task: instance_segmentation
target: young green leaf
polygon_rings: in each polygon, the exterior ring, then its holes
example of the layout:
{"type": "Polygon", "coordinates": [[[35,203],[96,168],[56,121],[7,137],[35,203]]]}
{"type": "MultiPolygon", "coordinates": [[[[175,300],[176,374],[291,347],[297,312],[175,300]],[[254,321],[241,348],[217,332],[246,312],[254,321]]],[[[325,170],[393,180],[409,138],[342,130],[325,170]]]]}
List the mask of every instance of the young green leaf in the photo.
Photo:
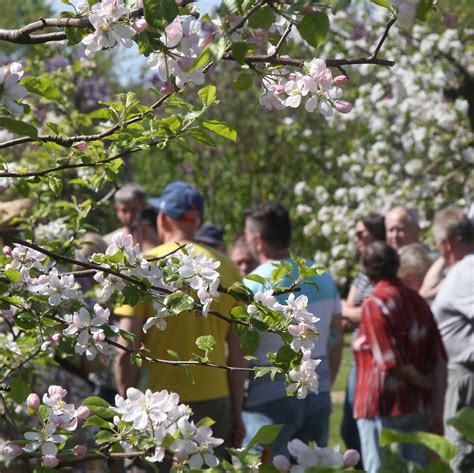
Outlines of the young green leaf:
{"type": "Polygon", "coordinates": [[[324,41],[329,31],[329,18],[324,12],[311,12],[306,14],[305,14],[302,20],[298,26],[298,31],[308,44],[314,47],[319,47],[324,41]]]}

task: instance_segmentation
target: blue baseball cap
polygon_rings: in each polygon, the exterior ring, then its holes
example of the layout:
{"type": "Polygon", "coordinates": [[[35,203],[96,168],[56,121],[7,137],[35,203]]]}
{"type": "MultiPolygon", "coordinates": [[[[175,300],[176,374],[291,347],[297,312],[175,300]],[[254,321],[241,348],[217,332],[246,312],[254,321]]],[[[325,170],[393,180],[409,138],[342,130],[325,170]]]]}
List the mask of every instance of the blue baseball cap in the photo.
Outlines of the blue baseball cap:
{"type": "Polygon", "coordinates": [[[195,236],[195,241],[204,243],[217,248],[224,243],[224,230],[217,225],[213,224],[202,224],[200,228],[196,231],[195,236]]]}
{"type": "Polygon", "coordinates": [[[204,209],[204,201],[202,196],[196,188],[185,182],[181,181],[176,181],[166,186],[160,197],[150,199],[149,204],[173,219],[178,220],[182,218],[185,213],[191,210],[198,210],[202,222],[204,209]]]}

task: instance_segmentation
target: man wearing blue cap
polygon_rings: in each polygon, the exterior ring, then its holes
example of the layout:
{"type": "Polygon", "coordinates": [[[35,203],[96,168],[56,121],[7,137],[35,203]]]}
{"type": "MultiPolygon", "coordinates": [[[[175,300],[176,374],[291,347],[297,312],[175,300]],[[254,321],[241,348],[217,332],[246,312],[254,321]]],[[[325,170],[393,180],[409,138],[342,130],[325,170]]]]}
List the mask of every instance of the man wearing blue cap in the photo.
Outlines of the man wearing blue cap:
{"type": "MultiPolygon", "coordinates": [[[[193,380],[188,376],[183,368],[153,363],[140,369],[130,363],[129,355],[123,351],[119,351],[116,364],[116,377],[118,392],[123,395],[127,388],[140,385],[155,391],[166,389],[178,393],[182,402],[190,404],[195,415],[195,420],[208,416],[216,420],[213,430],[216,437],[224,438],[226,446],[240,446],[244,433],[241,415],[244,388],[245,374],[197,366],[189,367],[193,380]]],[[[154,328],[143,334],[142,327],[147,318],[154,315],[152,306],[139,302],[135,307],[121,306],[116,308],[115,314],[121,317],[120,328],[136,334],[135,346],[140,346],[142,342],[150,351],[150,357],[169,359],[169,350],[176,352],[182,360],[192,359],[196,348],[195,341],[201,335],[212,335],[216,341],[216,346],[209,356],[211,362],[233,366],[246,366],[238,337],[228,323],[216,317],[198,317],[193,313],[184,313],[176,317],[168,317],[166,331],[160,331],[154,328]]],[[[195,234],[203,218],[204,204],[203,198],[196,188],[184,182],[174,182],[166,187],[160,197],[150,201],[158,210],[157,224],[159,237],[163,243],[146,254],[150,257],[157,257],[169,254],[179,245],[193,242],[195,234]]],[[[237,268],[225,255],[210,247],[194,243],[195,253],[203,253],[206,257],[221,261],[219,270],[222,286],[227,287],[241,279],[237,268]]],[[[229,295],[221,294],[220,298],[211,305],[211,309],[228,316],[235,302],[229,295]]],[[[126,340],[121,340],[121,344],[127,344],[126,340]]]]}

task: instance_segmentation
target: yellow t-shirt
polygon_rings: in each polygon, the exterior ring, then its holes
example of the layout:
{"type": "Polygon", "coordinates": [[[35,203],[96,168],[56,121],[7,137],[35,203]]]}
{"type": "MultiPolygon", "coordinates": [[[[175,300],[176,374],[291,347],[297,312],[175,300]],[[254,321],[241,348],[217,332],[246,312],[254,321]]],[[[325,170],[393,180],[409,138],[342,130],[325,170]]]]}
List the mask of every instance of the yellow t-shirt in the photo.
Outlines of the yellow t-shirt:
{"type": "MultiPolygon", "coordinates": [[[[150,350],[149,356],[164,359],[174,359],[166,350],[172,350],[178,354],[180,360],[187,360],[192,359],[194,353],[203,355],[202,351],[197,348],[195,342],[198,337],[204,335],[212,335],[216,341],[216,346],[209,356],[210,361],[219,364],[226,364],[226,341],[230,325],[226,322],[214,316],[202,317],[190,312],[184,312],[175,317],[171,316],[166,318],[167,328],[161,331],[153,327],[144,336],[143,342],[146,348],[150,350]]],[[[179,393],[181,402],[193,402],[221,398],[229,395],[229,390],[226,370],[202,366],[194,366],[186,368],[192,375],[192,380],[186,373],[185,368],[178,366],[172,366],[156,363],[144,363],[143,367],[148,378],[145,382],[147,387],[154,391],[165,389],[179,393]]],[[[203,253],[206,257],[221,261],[218,269],[221,279],[221,285],[227,288],[235,282],[241,280],[240,275],[234,263],[224,254],[209,247],[194,243],[195,253],[203,253]]],[[[117,307],[114,312],[118,316],[139,316],[145,319],[154,315],[153,308],[148,304],[140,303],[133,307],[126,305],[117,307]]],[[[238,303],[232,297],[225,294],[220,294],[219,299],[211,304],[211,309],[229,317],[231,309],[238,303]]],[[[147,252],[146,257],[157,257],[167,255],[176,248],[176,243],[166,243],[147,252]]]]}

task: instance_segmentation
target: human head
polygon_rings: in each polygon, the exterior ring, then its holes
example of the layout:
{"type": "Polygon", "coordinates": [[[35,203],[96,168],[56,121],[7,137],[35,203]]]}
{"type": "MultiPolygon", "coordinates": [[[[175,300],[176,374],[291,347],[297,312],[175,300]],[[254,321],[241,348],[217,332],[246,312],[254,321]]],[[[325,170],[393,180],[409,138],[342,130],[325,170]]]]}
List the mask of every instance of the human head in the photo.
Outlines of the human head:
{"type": "Polygon", "coordinates": [[[224,230],[219,226],[215,224],[202,224],[197,231],[195,235],[195,241],[200,243],[204,243],[225,253],[226,249],[224,239],[224,230]]]}
{"type": "Polygon", "coordinates": [[[453,208],[448,208],[437,213],[434,220],[433,230],[436,246],[442,257],[446,260],[447,264],[451,266],[462,259],[464,256],[473,251],[474,247],[474,227],[473,223],[461,209],[453,208]]]}
{"type": "Polygon", "coordinates": [[[137,219],[132,232],[134,242],[139,244],[141,251],[147,251],[159,245],[160,242],[158,237],[157,224],[157,218],[158,212],[156,209],[148,207],[142,210],[137,219]]]}
{"type": "Polygon", "coordinates": [[[356,232],[355,237],[357,246],[360,253],[363,253],[368,244],[374,241],[381,240],[385,241],[385,221],[382,215],[375,213],[371,213],[366,217],[356,222],[356,232]]]}
{"type": "Polygon", "coordinates": [[[254,204],[245,210],[245,235],[247,243],[252,255],[260,262],[266,259],[288,252],[291,241],[291,223],[288,211],[283,205],[277,202],[269,201],[254,204]]]}
{"type": "Polygon", "coordinates": [[[419,236],[419,223],[417,214],[413,210],[403,207],[395,207],[388,212],[385,219],[386,235],[386,239],[389,245],[396,249],[400,248],[402,246],[418,242],[419,236]]]}
{"type": "Polygon", "coordinates": [[[257,260],[255,259],[250,251],[244,234],[239,234],[234,242],[230,255],[231,260],[236,264],[242,277],[246,276],[256,268],[258,264],[257,260]]]}
{"type": "Polygon", "coordinates": [[[182,181],[178,181],[172,183],[165,187],[160,197],[150,200],[150,203],[156,207],[159,212],[157,221],[158,233],[160,239],[165,243],[170,241],[189,240],[193,240],[196,232],[200,225],[203,217],[204,207],[204,201],[202,196],[196,188],[182,181]]]}
{"type": "Polygon", "coordinates": [[[114,196],[115,210],[118,219],[124,227],[128,227],[130,229],[137,219],[140,213],[145,207],[147,203],[147,196],[142,187],[136,184],[126,184],[117,191],[114,196]]]}
{"type": "Polygon", "coordinates": [[[400,264],[398,272],[398,276],[405,285],[417,291],[421,288],[425,275],[432,264],[433,260],[429,251],[422,243],[413,243],[412,244],[406,245],[398,249],[400,264]]]}
{"type": "Polygon", "coordinates": [[[377,241],[369,244],[364,252],[362,256],[362,263],[365,273],[371,281],[376,282],[383,279],[390,279],[396,277],[399,266],[399,258],[396,251],[384,241],[377,241]]]}

